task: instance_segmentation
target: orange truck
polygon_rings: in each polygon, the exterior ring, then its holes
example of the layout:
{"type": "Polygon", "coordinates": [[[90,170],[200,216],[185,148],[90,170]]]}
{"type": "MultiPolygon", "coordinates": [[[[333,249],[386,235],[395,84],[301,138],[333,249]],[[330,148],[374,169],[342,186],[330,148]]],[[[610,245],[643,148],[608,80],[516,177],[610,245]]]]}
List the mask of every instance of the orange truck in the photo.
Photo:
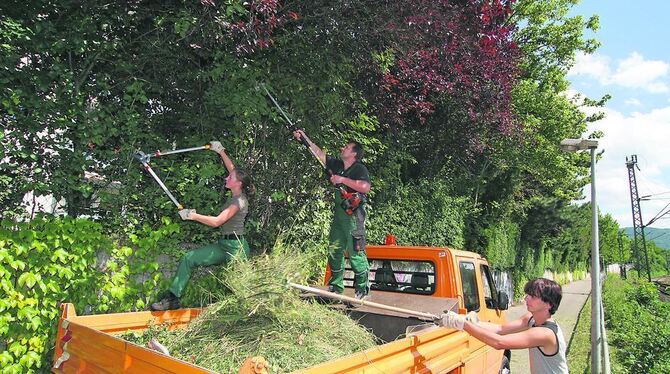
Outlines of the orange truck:
{"type": "MultiPolygon", "coordinates": [[[[490,267],[485,259],[475,253],[447,248],[388,245],[369,245],[366,250],[370,264],[370,296],[366,301],[438,315],[450,310],[462,313],[476,311],[480,320],[497,323],[505,322],[504,312],[508,304],[508,296],[496,290],[490,267]]],[[[367,350],[329,361],[297,372],[318,374],[331,373],[503,373],[509,370],[510,352],[493,349],[462,331],[432,326],[430,319],[410,316],[394,311],[382,310],[365,305],[353,306],[345,303],[332,306],[343,309],[361,324],[367,327],[385,343],[367,350]]],[[[158,312],[140,312],[77,316],[72,304],[64,304],[59,322],[52,373],[212,373],[212,371],[123,340],[117,335],[130,331],[143,331],[152,325],[168,323],[173,328],[183,327],[203,310],[197,308],[158,312]]],[[[260,356],[246,360],[238,373],[267,373],[267,364],[260,356]]],[[[353,274],[349,269],[345,273],[345,295],[354,295],[351,286],[353,274]]]]}

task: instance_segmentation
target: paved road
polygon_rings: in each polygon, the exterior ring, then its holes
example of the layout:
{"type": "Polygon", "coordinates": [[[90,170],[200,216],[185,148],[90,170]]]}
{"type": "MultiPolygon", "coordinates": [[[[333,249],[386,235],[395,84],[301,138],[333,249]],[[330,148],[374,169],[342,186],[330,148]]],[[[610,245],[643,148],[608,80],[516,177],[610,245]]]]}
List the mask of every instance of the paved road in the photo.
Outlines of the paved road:
{"type": "MultiPolygon", "coordinates": [[[[562,286],[563,297],[559,308],[553,317],[558,323],[563,331],[565,339],[568,344],[577,321],[578,316],[591,291],[590,278],[570,283],[562,286]]],[[[528,350],[512,350],[511,371],[512,374],[529,374],[528,350]]],[[[512,307],[508,310],[507,317],[510,321],[520,317],[527,312],[525,304],[521,303],[512,307]]]]}

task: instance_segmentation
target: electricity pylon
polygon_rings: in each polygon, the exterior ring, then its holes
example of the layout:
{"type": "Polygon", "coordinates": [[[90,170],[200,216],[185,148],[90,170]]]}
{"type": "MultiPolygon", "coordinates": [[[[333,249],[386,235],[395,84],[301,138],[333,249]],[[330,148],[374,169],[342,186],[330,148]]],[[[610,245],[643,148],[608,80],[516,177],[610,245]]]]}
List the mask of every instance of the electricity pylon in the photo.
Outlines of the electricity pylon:
{"type": "Polygon", "coordinates": [[[640,250],[644,252],[648,281],[651,281],[650,269],[649,264],[644,231],[644,226],[641,215],[640,203],[635,174],[635,167],[637,167],[637,155],[632,155],[630,159],[626,156],[626,165],[628,169],[629,180],[631,201],[633,220],[634,238],[633,245],[636,262],[636,266],[639,277],[640,275],[640,250]]]}

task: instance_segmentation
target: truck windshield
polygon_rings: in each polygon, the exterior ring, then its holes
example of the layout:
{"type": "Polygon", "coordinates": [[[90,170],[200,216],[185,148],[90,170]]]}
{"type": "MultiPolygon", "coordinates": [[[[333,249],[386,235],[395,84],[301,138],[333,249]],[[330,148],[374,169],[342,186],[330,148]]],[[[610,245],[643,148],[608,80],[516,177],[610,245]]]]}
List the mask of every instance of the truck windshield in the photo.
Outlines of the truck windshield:
{"type": "MultiPolygon", "coordinates": [[[[370,260],[370,271],[369,275],[371,290],[377,290],[428,295],[435,293],[435,266],[433,262],[427,261],[403,260],[379,259],[370,260]]],[[[346,287],[352,287],[353,279],[353,272],[350,267],[347,259],[344,278],[344,283],[346,287]]]]}

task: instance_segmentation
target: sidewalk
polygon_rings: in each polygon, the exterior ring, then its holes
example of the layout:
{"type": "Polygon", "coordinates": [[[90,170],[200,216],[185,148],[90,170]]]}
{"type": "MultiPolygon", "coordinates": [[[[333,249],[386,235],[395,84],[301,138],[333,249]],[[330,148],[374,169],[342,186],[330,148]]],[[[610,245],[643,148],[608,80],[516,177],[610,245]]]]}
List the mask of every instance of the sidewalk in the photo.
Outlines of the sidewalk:
{"type": "MultiPolygon", "coordinates": [[[[590,293],[591,287],[591,279],[588,277],[582,280],[573,282],[562,286],[562,300],[558,310],[554,315],[554,318],[562,329],[567,344],[569,344],[579,314],[590,293]]],[[[516,374],[529,374],[528,349],[512,350],[511,373],[516,374]]],[[[510,321],[519,318],[527,312],[524,302],[509,308],[507,312],[507,320],[510,321]]]]}

